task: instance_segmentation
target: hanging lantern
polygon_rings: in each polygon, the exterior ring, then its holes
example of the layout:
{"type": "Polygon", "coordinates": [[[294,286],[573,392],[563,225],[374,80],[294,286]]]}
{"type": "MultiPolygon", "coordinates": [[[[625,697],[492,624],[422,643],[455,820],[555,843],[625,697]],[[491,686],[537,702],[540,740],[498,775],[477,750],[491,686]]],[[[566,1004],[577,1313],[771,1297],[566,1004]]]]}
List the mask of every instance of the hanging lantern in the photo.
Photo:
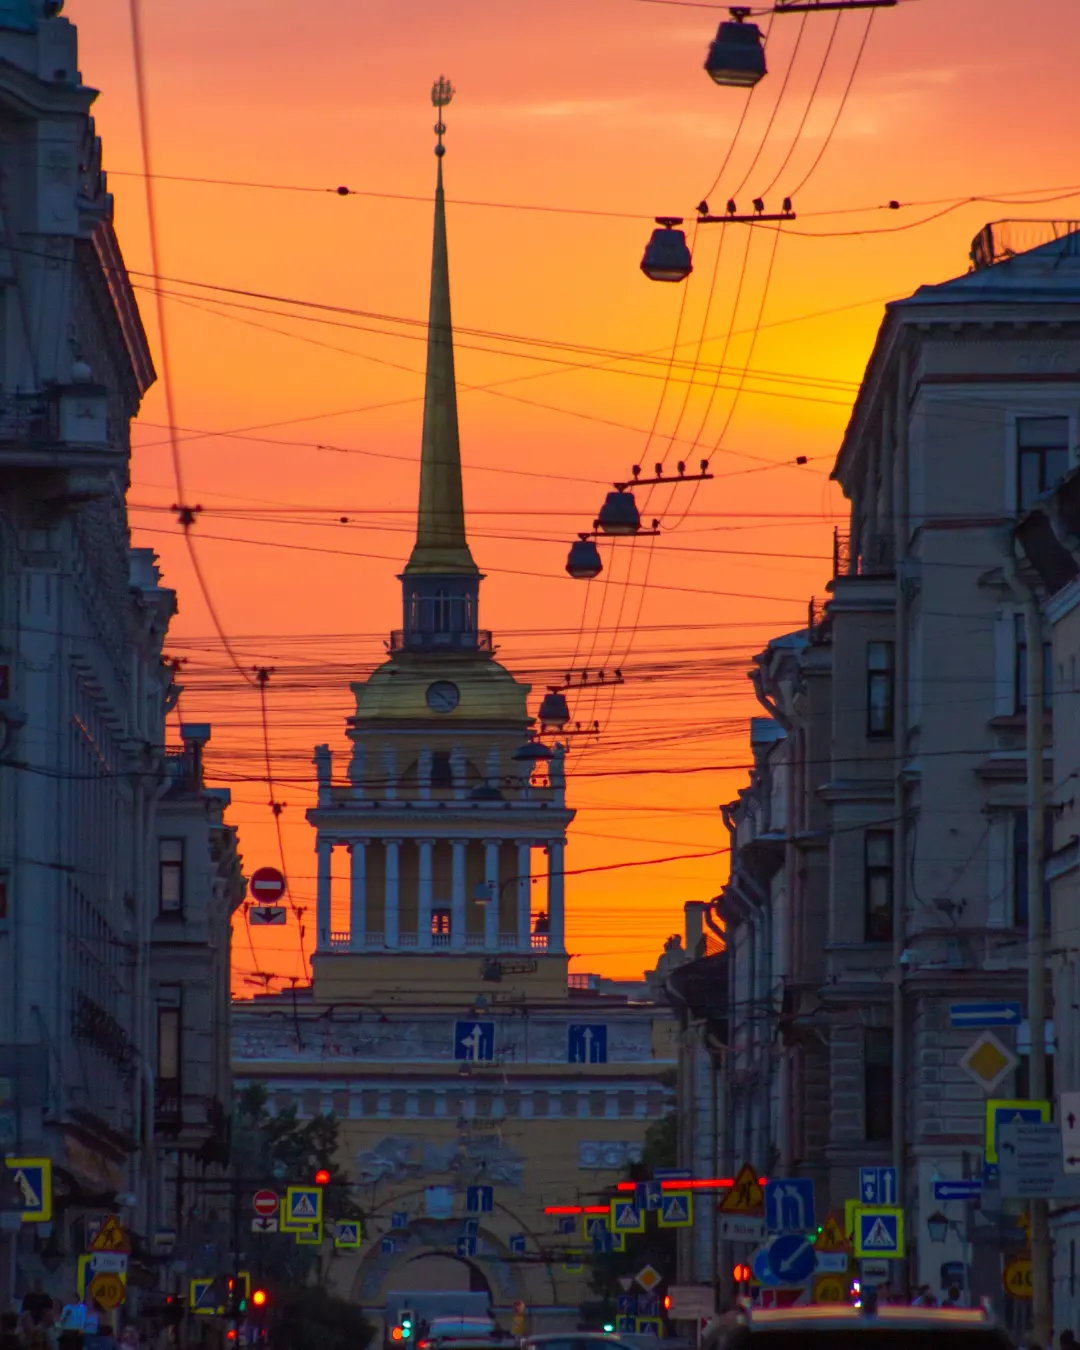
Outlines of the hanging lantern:
{"type": "Polygon", "coordinates": [[[568,704],[564,695],[556,690],[552,690],[544,696],[539,709],[539,719],[543,727],[551,726],[560,729],[569,721],[570,715],[568,704]]]}
{"type": "Polygon", "coordinates": [[[587,535],[583,535],[571,545],[566,564],[566,570],[573,579],[591,580],[600,574],[603,569],[601,557],[594,541],[587,535]]]}
{"type": "Polygon", "coordinates": [[[544,761],[552,759],[552,752],[540,742],[530,741],[515,749],[511,757],[515,762],[534,765],[539,761],[544,761]]]}
{"type": "Polygon", "coordinates": [[[606,498],[597,518],[597,527],[604,533],[609,535],[626,536],[637,534],[641,527],[640,517],[633,494],[624,490],[617,490],[607,494],[606,498]]]}
{"type": "Polygon", "coordinates": [[[685,280],[692,270],[692,257],[683,231],[674,227],[681,223],[681,218],[657,218],[657,223],[662,227],[654,230],[647,245],[640,265],[643,272],[653,281],[677,282],[685,280]]]}
{"type": "Polygon", "coordinates": [[[767,72],[762,34],[757,25],[745,21],[748,10],[735,8],[730,11],[733,18],[720,24],[716,37],[710,45],[704,68],[714,82],[720,86],[753,87],[767,72]]]}

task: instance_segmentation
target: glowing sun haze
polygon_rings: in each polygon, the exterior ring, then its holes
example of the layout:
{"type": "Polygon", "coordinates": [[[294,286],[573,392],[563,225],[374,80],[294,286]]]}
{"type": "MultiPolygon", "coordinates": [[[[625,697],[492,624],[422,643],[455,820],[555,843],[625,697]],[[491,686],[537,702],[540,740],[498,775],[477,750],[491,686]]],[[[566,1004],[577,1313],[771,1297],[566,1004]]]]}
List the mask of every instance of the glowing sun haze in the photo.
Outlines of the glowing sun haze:
{"type": "MultiPolygon", "coordinates": [[[[799,220],[787,228],[702,227],[689,288],[649,283],[637,267],[654,216],[763,195],[774,210],[811,168],[833,123],[869,18],[865,12],[776,17],[768,45],[770,74],[755,93],[729,165],[715,187],[747,94],[713,86],[700,67],[722,10],[621,0],[362,0],[318,7],[307,0],[154,0],[144,5],[153,164],[157,174],[317,189],[307,192],[156,181],[166,324],[188,502],[205,508],[194,530],[210,594],[243,667],[270,666],[269,733],[293,900],[307,909],[307,951],[314,938],[314,836],[302,815],[313,799],[311,747],[324,740],[343,750],[350,682],[381,657],[383,636],[400,622],[398,571],[408,555],[416,496],[434,169],[430,84],[442,71],[459,90],[446,114],[450,252],[471,547],[484,572],[480,621],[499,637],[501,660],[532,678],[537,697],[569,669],[624,668],[626,684],[577,698],[576,717],[602,722],[602,736],[571,756],[571,871],[721,850],[728,842],[717,809],[745,783],[754,703],[744,670],[770,636],[799,627],[831,571],[831,531],[845,513],[827,474],[886,299],[966,271],[969,240],[987,219],[1074,216],[1080,196],[1072,119],[1080,14],[1074,0],[909,0],[876,13],[848,101],[818,168],[794,198],[799,220]],[[586,587],[564,575],[566,548],[631,464],[711,457],[715,482],[654,493],[645,512],[668,526],[659,539],[605,550],[605,576],[586,587]],[[179,285],[182,279],[363,311],[337,315],[179,285]],[[967,194],[1062,196],[1033,205],[971,204],[907,230],[967,194]],[[335,195],[336,185],[403,198],[335,195]],[[805,110],[836,24],[817,98],[805,110]],[[561,213],[464,202],[560,207],[561,213]]],[[[161,384],[150,392],[137,428],[131,496],[134,543],[154,547],[181,603],[168,650],[186,660],[181,715],[213,722],[212,781],[231,787],[246,869],[280,862],[264,773],[258,697],[232,667],[213,628],[170,507],[176,501],[161,384]]],[[[726,856],[582,872],[568,880],[568,944],[578,969],[638,975],[682,922],[682,903],[715,895],[726,873],[726,856]]],[[[96,107],[120,235],[154,349],[158,354],[127,0],[68,0],[80,30],[83,79],[103,92],[96,107]]],[[[301,973],[296,925],[235,934],[236,991],[251,992],[253,972],[301,973]]]]}

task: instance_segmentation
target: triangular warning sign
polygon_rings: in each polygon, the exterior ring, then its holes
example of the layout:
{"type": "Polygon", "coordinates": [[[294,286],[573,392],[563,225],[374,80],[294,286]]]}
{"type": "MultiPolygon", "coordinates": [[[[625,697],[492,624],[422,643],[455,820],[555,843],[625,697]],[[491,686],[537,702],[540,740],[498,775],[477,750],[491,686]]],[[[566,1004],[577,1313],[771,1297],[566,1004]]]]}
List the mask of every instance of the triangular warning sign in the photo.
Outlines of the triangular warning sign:
{"type": "Polygon", "coordinates": [[[687,1209],[686,1204],[681,1196],[676,1195],[667,1200],[664,1205],[664,1217],[669,1220],[680,1220],[687,1218],[687,1209]]]}
{"type": "Polygon", "coordinates": [[[888,1230],[882,1218],[878,1216],[875,1221],[869,1233],[863,1236],[861,1244],[862,1248],[874,1247],[890,1249],[896,1246],[896,1235],[888,1230]]]}
{"type": "Polygon", "coordinates": [[[26,1172],[21,1168],[15,1170],[14,1181],[21,1193],[23,1210],[39,1210],[42,1206],[42,1198],[31,1182],[26,1172]]]}
{"type": "Polygon", "coordinates": [[[844,1253],[850,1251],[850,1245],[844,1233],[841,1218],[835,1213],[830,1213],[826,1218],[821,1230],[816,1239],[814,1245],[816,1251],[827,1253],[844,1253]]]}
{"type": "Polygon", "coordinates": [[[297,1219],[317,1219],[318,1214],[310,1196],[306,1193],[301,1193],[294,1201],[292,1209],[292,1218],[297,1219]]]}
{"type": "Polygon", "coordinates": [[[728,1214],[760,1214],[764,1212],[764,1193],[758,1181],[757,1173],[745,1162],[735,1177],[732,1187],[721,1202],[719,1208],[720,1212],[728,1214]]]}
{"type": "Polygon", "coordinates": [[[116,1216],[111,1214],[105,1222],[91,1243],[90,1251],[129,1253],[131,1249],[128,1236],[116,1216]]]}

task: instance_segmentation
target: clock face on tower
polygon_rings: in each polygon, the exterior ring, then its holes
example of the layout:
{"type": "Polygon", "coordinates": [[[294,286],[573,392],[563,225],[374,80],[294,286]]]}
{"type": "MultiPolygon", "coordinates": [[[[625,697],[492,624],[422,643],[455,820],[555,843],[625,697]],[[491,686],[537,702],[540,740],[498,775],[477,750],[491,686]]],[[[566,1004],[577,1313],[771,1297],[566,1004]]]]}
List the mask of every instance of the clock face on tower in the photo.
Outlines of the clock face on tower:
{"type": "Polygon", "coordinates": [[[436,681],[427,688],[426,695],[426,701],[430,709],[437,713],[450,713],[457,707],[460,696],[457,686],[450,681],[436,681]]]}

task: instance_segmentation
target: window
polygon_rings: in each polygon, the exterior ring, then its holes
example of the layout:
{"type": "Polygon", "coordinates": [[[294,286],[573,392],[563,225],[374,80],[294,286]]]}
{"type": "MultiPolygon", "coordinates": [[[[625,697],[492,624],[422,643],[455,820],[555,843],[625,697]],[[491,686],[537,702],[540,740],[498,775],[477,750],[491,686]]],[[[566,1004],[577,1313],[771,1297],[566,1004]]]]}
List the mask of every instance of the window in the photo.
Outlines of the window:
{"type": "Polygon", "coordinates": [[[452,600],[448,591],[440,589],[435,593],[434,602],[434,631],[441,634],[452,632],[452,600]]]}
{"type": "Polygon", "coordinates": [[[864,1129],[866,1142],[890,1140],[892,1133],[892,1031],[887,1028],[867,1028],[864,1033],[864,1129]]]}
{"type": "MultiPolygon", "coordinates": [[[[1014,616],[1014,713],[1019,714],[1026,712],[1027,702],[1027,638],[1025,617],[1021,612],[1014,616]]],[[[1047,711],[1052,707],[1053,675],[1052,642],[1043,642],[1043,706],[1047,711]]]]}
{"type": "MultiPolygon", "coordinates": [[[[1028,854],[1028,822],[1026,809],[1020,808],[1013,813],[1013,926],[1019,928],[1026,928],[1028,923],[1028,885],[1027,876],[1028,854]]],[[[1044,859],[1052,847],[1054,816],[1054,808],[1048,808],[1044,813],[1044,859]]],[[[1043,893],[1044,923],[1047,928],[1051,923],[1051,912],[1050,908],[1051,892],[1049,883],[1044,880],[1043,893]]]]}
{"type": "Polygon", "coordinates": [[[621,1090],[618,1094],[618,1112],[620,1117],[633,1117],[635,1113],[635,1101],[633,1091],[627,1090],[621,1090]]]}
{"type": "Polygon", "coordinates": [[[578,1114],[578,1095],[576,1091],[568,1090],[559,1094],[561,1101],[560,1113],[563,1117],[570,1118],[575,1118],[578,1114]]]}
{"type": "Polygon", "coordinates": [[[159,915],[182,915],[184,904],[184,843],[182,839],[164,838],[159,840],[159,915]]]}
{"type": "Polygon", "coordinates": [[[448,790],[453,788],[453,775],[451,757],[449,752],[433,752],[431,767],[431,773],[430,782],[433,790],[448,790]]]}
{"type": "Polygon", "coordinates": [[[594,1118],[599,1117],[604,1117],[606,1112],[606,1093],[602,1091],[594,1091],[589,1093],[588,1103],[589,1107],[589,1115],[594,1118]]]}
{"type": "Polygon", "coordinates": [[[1017,510],[1022,511],[1030,507],[1037,497],[1051,488],[1064,476],[1069,466],[1068,417],[1023,417],[1017,420],[1017,510]]]}
{"type": "Polygon", "coordinates": [[[157,992],[157,1066],[155,1086],[155,1114],[158,1121],[175,1124],[181,1115],[182,1041],[182,987],[178,985],[161,985],[157,992]]]}
{"type": "Polygon", "coordinates": [[[867,830],[865,837],[864,880],[864,918],[865,940],[880,942],[891,940],[893,933],[894,881],[893,835],[891,830],[867,830]]]}
{"type": "Polygon", "coordinates": [[[550,1113],[550,1094],[546,1091],[542,1090],[538,1090],[533,1092],[533,1116],[538,1118],[543,1117],[547,1117],[550,1113]]]}
{"type": "Polygon", "coordinates": [[[451,931],[451,909],[443,907],[439,907],[432,910],[431,930],[433,936],[438,937],[449,938],[451,931]]]}
{"type": "Polygon", "coordinates": [[[867,643],[867,735],[871,737],[891,737],[894,730],[895,685],[894,670],[894,643],[881,641],[867,643]]]}

